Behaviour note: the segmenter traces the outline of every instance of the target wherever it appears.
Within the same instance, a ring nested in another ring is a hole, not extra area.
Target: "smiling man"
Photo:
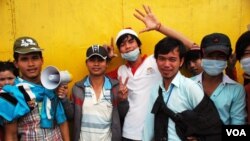
[[[162,80],[155,84],[149,99],[148,108],[149,112],[147,113],[143,135],[143,141],[148,141],[155,140],[157,141],[162,140],[175,141],[184,140],[192,138],[192,135],[196,135],[199,139],[197,132],[186,136],[178,133],[177,127],[178,121],[176,121],[168,114],[163,110],[166,107],[173,111],[174,114],[181,113],[188,110],[196,113],[199,117],[192,121],[194,125],[202,122],[206,116],[214,115],[213,116],[215,120],[219,121],[219,117],[218,113],[215,108],[211,103],[209,99],[204,95],[203,91],[199,85],[195,82],[188,78],[182,75],[179,70],[182,65],[183,65],[185,52],[186,52],[185,48],[181,42],[175,39],[169,37],[165,37],[156,44],[154,52],[154,57],[156,60],[157,66],[159,70],[162,77]],[[201,108],[197,105],[203,105],[208,104],[205,106],[201,106],[207,108]],[[201,127],[205,127],[207,125],[198,125]],[[212,123],[208,125],[216,124],[217,123]],[[202,129],[208,129],[206,128],[199,128]],[[211,112],[204,112],[209,111]]]
[[[87,49],[86,56],[86,66],[89,72],[89,74],[79,81],[75,83],[72,89],[72,102],[66,96],[62,99],[66,114],[69,119],[74,121],[73,130],[74,128],[73,137],[73,141],[121,141],[121,127],[123,123],[120,119],[125,116],[129,107],[127,97],[126,79],[124,84],[120,81],[114,80],[105,75],[107,67],[109,62],[108,53],[104,47],[97,45],[92,45]]]
[[[184,61],[185,48],[181,42],[177,40],[170,38],[166,37],[161,40],[156,44],[154,52],[154,57],[156,60],[157,66],[159,70],[162,77],[162,80],[155,85],[153,90],[149,99],[149,105],[148,110],[151,112],[148,112],[144,129],[144,139],[142,140],[148,141],[153,139],[157,140],[157,138],[161,138],[161,135],[157,134],[156,133],[160,133],[154,127],[155,115],[151,111],[156,100],[158,96],[158,91],[159,87],[162,89],[164,101],[169,108],[176,112],[181,112],[188,109],[194,109],[202,99],[204,94],[201,88],[190,79],[183,76],[179,71],[179,70],[182,65]],[[168,136],[168,140],[181,140],[178,136],[175,131],[175,126],[174,122],[170,119],[165,119],[165,122],[169,124],[165,125],[167,130],[165,135]],[[190,101],[189,103],[186,101]],[[155,134],[153,130],[155,130]]]
[[[40,47],[35,39],[31,37],[23,36],[25,37],[20,37],[15,40],[14,47],[14,54],[13,54],[15,61],[14,60],[15,65],[20,71],[20,76],[15,81],[16,86],[23,86],[27,89],[29,88],[30,92],[29,94],[33,92],[33,97],[35,97],[36,103],[34,109],[30,112],[24,116],[18,119],[18,135],[20,140],[55,140],[59,141],[64,140],[69,140],[69,134],[67,121],[64,113],[63,108],[60,102],[56,102],[57,98],[55,92],[47,90],[41,85],[40,78],[41,71],[43,63],[44,63],[42,51],[44,51]],[[56,105],[56,109],[51,109],[52,113],[50,121],[47,115],[44,109],[47,104],[48,98],[52,104]],[[52,122],[56,122],[57,123],[53,126]]]

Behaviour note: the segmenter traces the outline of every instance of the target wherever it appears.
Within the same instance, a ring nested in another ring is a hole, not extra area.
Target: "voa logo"
[[[226,132],[228,136],[246,136],[246,133],[244,129],[226,129]]]

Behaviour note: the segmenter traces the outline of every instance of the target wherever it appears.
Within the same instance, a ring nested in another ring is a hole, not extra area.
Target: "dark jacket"
[[[73,120],[73,141],[78,141],[80,137],[81,124],[82,114],[82,106],[84,102],[85,91],[84,93],[85,88],[83,84],[87,77],[87,75],[85,78],[80,81],[75,83],[72,90],[73,91],[73,95],[72,97],[73,101],[70,101],[70,100],[66,98],[62,100],[66,115],[69,120]],[[121,141],[122,135],[122,123],[125,116],[128,110],[129,106],[129,104],[127,100],[124,101],[120,101],[118,97],[118,91],[119,85],[118,81],[109,78],[110,81],[112,86],[111,91],[111,95],[113,107],[112,114],[112,122],[111,126],[112,134],[112,141]]]
[[[168,118],[170,118],[175,122],[177,135],[183,140],[187,140],[185,139],[190,136],[194,136],[198,138],[199,140],[204,141],[220,141],[221,139],[222,122],[220,118],[219,114],[214,104],[208,96],[204,95],[204,96],[201,102],[192,110],[186,110],[180,113],[175,113],[167,107],[163,100],[162,91],[161,93],[159,88],[159,95],[153,107],[152,111],[155,115],[155,140],[157,141],[162,140],[166,140],[167,138],[167,124],[164,124]]]

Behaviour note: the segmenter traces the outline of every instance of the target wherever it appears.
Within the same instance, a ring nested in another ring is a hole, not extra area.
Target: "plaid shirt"
[[[23,117],[18,120],[18,136],[19,136],[21,141],[62,141],[62,138],[60,130],[58,126],[52,129],[46,129],[40,128],[40,118],[38,110],[38,107],[35,107],[32,111],[25,116]]]

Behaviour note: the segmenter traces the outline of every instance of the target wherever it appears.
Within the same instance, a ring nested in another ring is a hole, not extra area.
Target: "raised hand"
[[[122,79],[122,77],[119,77],[119,89],[118,94],[120,99],[122,100],[126,100],[128,96],[128,92],[127,85],[126,87],[128,80],[128,76],[123,84]]]
[[[161,24],[157,19],[156,17],[152,12],[149,6],[147,6],[143,5],[143,9],[144,7],[145,14],[139,10],[137,9],[134,10],[138,13],[136,14],[135,12],[134,16],[145,24],[146,28],[140,31],[140,33],[152,30],[159,30],[159,29],[161,25]]]
[[[114,53],[114,43],[113,38],[111,38],[111,42],[110,45],[104,44],[103,46],[108,52],[108,57],[112,59],[113,58],[118,56],[118,55]]]

